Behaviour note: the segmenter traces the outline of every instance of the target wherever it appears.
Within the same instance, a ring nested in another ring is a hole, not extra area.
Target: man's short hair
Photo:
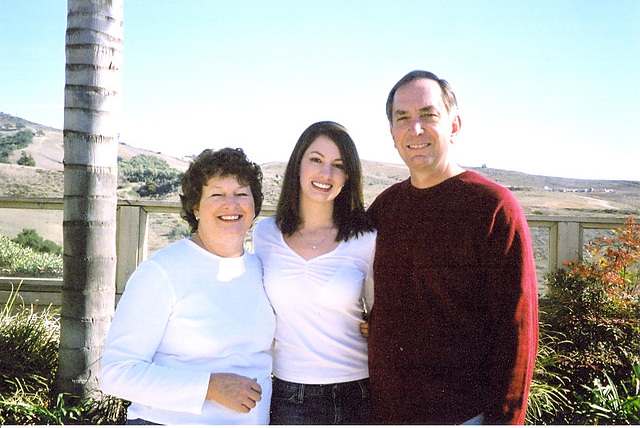
[[[391,90],[388,96],[386,106],[386,112],[389,122],[392,123],[392,113],[395,94],[399,88],[420,79],[427,79],[435,81],[438,83],[442,91],[442,99],[446,109],[450,113],[455,108],[457,108],[457,101],[450,85],[446,80],[437,78],[439,77],[431,72],[420,70],[415,70],[408,73],[397,82]]]

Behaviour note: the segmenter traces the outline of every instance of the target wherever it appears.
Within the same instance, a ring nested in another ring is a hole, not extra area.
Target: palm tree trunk
[[[123,0],[68,0],[68,15],[66,39],[66,68],[64,134],[64,210],[63,233],[64,248],[60,346],[58,376],[58,390],[80,397],[91,396],[99,390],[98,380],[99,364],[105,339],[113,316],[115,295],[116,252],[117,162],[120,104],[123,27]]]

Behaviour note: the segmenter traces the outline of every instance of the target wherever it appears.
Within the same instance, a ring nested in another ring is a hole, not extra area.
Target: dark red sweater
[[[523,424],[528,394],[536,356],[538,331],[537,287],[532,245],[527,223],[521,207],[511,192],[476,173],[467,171],[432,188],[416,189],[408,180],[388,188],[371,205],[369,212],[377,227],[377,245],[374,265],[375,301],[371,320],[369,342],[369,362],[375,422],[385,424],[458,424],[484,412],[486,424]]]

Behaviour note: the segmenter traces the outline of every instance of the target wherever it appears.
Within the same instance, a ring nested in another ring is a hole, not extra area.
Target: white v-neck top
[[[376,235],[373,231],[342,242],[331,252],[306,260],[287,245],[282,234],[275,224],[275,217],[260,220],[253,233],[254,253],[259,256],[263,264],[265,289],[276,314],[276,330],[273,351],[275,376],[286,381],[309,384],[322,384],[354,381],[368,377],[368,363],[367,342],[361,335],[359,328],[363,311],[361,296],[365,297],[370,308],[373,304],[372,267]]]

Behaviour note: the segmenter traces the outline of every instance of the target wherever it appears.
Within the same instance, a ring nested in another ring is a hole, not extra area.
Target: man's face
[[[456,135],[460,127],[460,120],[455,110],[449,113],[444,105],[441,88],[436,81],[428,79],[420,79],[402,86],[396,91],[393,101],[391,131],[395,146],[403,160],[412,173],[425,173],[429,174],[443,172],[448,164],[448,157],[449,147],[452,142],[452,137]]]

